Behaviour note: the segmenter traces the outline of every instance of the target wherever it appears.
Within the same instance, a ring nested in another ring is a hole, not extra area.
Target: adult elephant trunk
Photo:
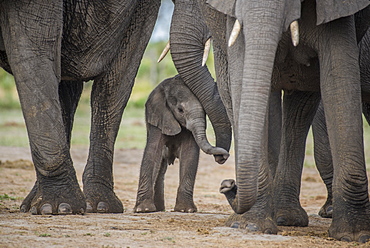
[[[195,1],[175,0],[175,7],[172,19],[170,34],[170,42],[172,59],[179,73],[186,84],[197,97],[201,103],[213,126],[216,138],[216,147],[222,147],[229,152],[232,134],[231,131],[231,125],[224,106],[218,92],[217,86],[206,66],[202,66],[202,58],[205,44],[210,35],[201,15],[199,7]]]
[[[234,211],[239,214],[246,212],[256,203],[258,192],[265,190],[270,179],[266,156],[267,142],[267,126],[268,106],[271,84],[271,77],[278,43],[281,37],[282,31],[287,28],[287,20],[282,17],[286,10],[282,1],[247,1],[236,1],[235,16],[241,24],[243,35],[239,35],[234,45],[229,48],[229,68],[231,88],[231,93],[233,101],[234,130],[236,161],[237,192],[233,201],[229,201]],[[229,17],[229,26],[233,25],[235,18]]]
[[[197,110],[196,108],[192,110],[189,116],[190,121],[187,121],[187,129],[191,131],[196,142],[202,151],[207,154],[214,155],[216,160],[219,164],[223,164],[229,157],[229,153],[224,148],[212,146],[209,142],[206,135],[206,124],[205,113],[200,105]]]

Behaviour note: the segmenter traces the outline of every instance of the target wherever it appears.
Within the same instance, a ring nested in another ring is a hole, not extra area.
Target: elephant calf
[[[145,109],[147,132],[147,141],[141,165],[136,204],[134,208],[134,212],[152,212],[165,210],[164,197],[164,177],[168,165],[173,164],[175,159],[179,157],[180,163],[180,181],[177,194],[176,203],[174,210],[181,212],[196,212],[197,209],[193,201],[193,192],[195,180],[199,159],[199,148],[203,150],[205,153],[214,155],[216,162],[223,164],[230,154],[222,148],[211,146],[206,137],[206,116],[202,106],[196,97],[184,83],[180,76],[176,76],[165,80],[154,89],[146,102]]]

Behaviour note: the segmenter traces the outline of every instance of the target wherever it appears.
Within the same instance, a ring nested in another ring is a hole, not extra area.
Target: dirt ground
[[[306,247],[370,247],[370,242],[365,244],[338,242],[327,237],[327,230],[332,220],[320,218],[317,214],[326,199],[326,189],[315,168],[305,168],[302,180],[301,203],[309,215],[309,226],[304,228],[288,227],[280,227],[278,235],[247,234],[245,230],[225,227],[224,223],[232,211],[223,195],[217,191],[222,180],[228,178],[234,178],[234,162],[232,156],[225,165],[217,165],[211,156],[201,155],[194,196],[198,209],[198,213],[177,213],[173,211],[178,183],[178,164],[168,167],[165,180],[166,212],[139,214],[133,213],[137,189],[140,163],[143,151],[138,149],[124,150],[116,150],[114,167],[115,187],[116,193],[125,206],[125,212],[121,214],[93,214],[61,216],[35,216],[28,213],[20,213],[19,206],[33,185],[35,178],[35,173],[30,160],[29,148],[0,147],[0,205],[0,247],[154,247]],[[80,181],[87,154],[87,149],[72,149],[72,154],[78,177]]]

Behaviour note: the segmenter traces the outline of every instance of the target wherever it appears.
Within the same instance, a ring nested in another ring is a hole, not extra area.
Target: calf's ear
[[[149,96],[147,101],[145,105],[146,122],[161,129],[162,133],[166,135],[173,136],[181,132],[181,127],[176,119],[167,105],[164,90],[161,84],[155,88]]]

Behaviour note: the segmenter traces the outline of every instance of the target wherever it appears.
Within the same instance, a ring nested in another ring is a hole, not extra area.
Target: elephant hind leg
[[[61,105],[62,111],[62,115],[65,128],[67,137],[67,142],[70,146],[71,139],[71,135],[74,118],[78,103],[80,99],[83,89],[83,81],[62,81],[59,85],[59,98]]]
[[[314,141],[314,156],[316,165],[321,177],[324,182],[327,189],[327,200],[321,208],[319,212],[319,215],[324,218],[332,218],[333,209],[332,196],[333,167],[333,163],[327,130],[324,110],[322,104],[320,104],[315,116],[312,126],[313,135]]]

